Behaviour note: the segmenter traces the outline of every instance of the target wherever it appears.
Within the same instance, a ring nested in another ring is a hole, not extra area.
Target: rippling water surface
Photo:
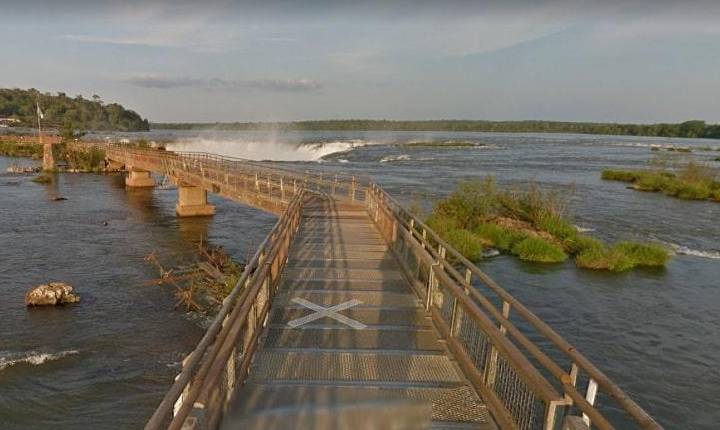
[[[627,190],[624,183],[600,181],[601,169],[643,167],[653,155],[650,145],[720,146],[716,141],[595,136],[467,133],[350,133],[158,132],[139,137],[180,140],[170,148],[205,151],[256,159],[275,159],[301,167],[371,176],[407,203],[417,195],[431,200],[450,192],[459,178],[493,175],[504,185],[534,181],[549,187],[575,186],[572,202],[576,223],[602,239],[660,240],[679,251],[666,268],[615,274],[577,270],[571,261],[560,265],[532,265],[504,256],[483,261],[480,267],[556,329],[618,383],[667,428],[715,429],[720,417],[717,407],[720,393],[720,203],[680,201],[660,195]],[[53,185],[36,185],[26,176],[0,175],[0,295],[5,299],[0,311],[0,428],[139,428],[148,417],[179,370],[178,362],[190,351],[203,332],[182,310],[175,310],[172,289],[144,284],[158,274],[142,260],[153,249],[165,256],[168,265],[191,253],[201,236],[229,249],[239,259],[250,253],[275,221],[273,216],[213,197],[218,209],[213,219],[177,219],[174,214],[175,190],[165,189],[125,191],[121,176],[65,174]],[[56,309],[26,309],[22,302],[26,288],[54,279],[73,284],[83,300],[79,305]],[[409,147],[402,144],[420,141],[455,141],[478,146],[458,148]],[[690,156],[712,163],[719,152],[694,151]],[[17,160],[0,158],[1,171]]]

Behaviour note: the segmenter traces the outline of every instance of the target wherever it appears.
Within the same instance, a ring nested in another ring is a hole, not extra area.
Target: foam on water
[[[685,246],[671,244],[676,253],[681,255],[685,255],[703,258],[720,260],[720,251],[710,250],[697,250],[689,248]]]
[[[72,355],[79,354],[79,350],[68,350],[55,353],[46,353],[34,351],[30,351],[25,353],[6,353],[0,354],[0,370],[3,370],[9,367],[21,364],[40,365],[50,361],[58,360],[67,356]]]
[[[406,161],[410,160],[410,156],[406,154],[402,154],[398,155],[389,155],[382,158],[378,161],[381,163],[400,161]]]
[[[222,155],[258,161],[264,160],[277,161],[318,161],[332,154],[345,153],[364,146],[378,144],[377,142],[354,139],[317,142],[294,143],[271,140],[220,140],[204,138],[169,143],[166,149],[178,151],[210,152]]]

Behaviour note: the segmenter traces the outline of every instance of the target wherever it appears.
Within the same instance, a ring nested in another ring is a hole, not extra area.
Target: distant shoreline
[[[449,120],[394,121],[386,120],[320,120],[318,121],[271,122],[157,123],[151,123],[151,130],[226,130],[231,131],[252,130],[309,131],[395,131],[418,132],[444,131],[449,132],[496,132],[519,133],[558,133],[660,137],[701,138],[720,139],[720,124],[707,124],[703,121],[695,120],[678,123],[636,124],[580,122],[536,121],[495,121]]]

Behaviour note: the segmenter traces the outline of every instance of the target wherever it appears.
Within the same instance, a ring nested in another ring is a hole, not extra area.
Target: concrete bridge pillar
[[[207,197],[207,192],[203,189],[199,187],[185,185],[179,182],[178,187],[178,202],[176,206],[176,212],[179,217],[202,216],[207,216],[214,215],[215,211],[215,206],[208,204]]]
[[[53,149],[53,144],[43,144],[43,171],[54,171],[56,167],[55,164]]]
[[[133,168],[129,168],[128,175],[125,180],[126,187],[155,187],[155,182],[151,175],[151,172]]]

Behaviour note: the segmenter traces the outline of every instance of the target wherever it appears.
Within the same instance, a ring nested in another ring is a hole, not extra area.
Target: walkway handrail
[[[262,313],[270,302],[274,287],[267,280],[276,281],[285,260],[294,234],[299,224],[301,204],[305,194],[302,190],[294,198],[268,235],[260,245],[254,256],[245,267],[242,275],[229,295],[223,302],[222,307],[196,348],[189,356],[181,372],[145,426],[145,430],[157,430],[166,428],[179,429],[189,415],[203,389],[208,383],[208,375],[215,380],[218,375],[215,366],[221,350],[226,349],[228,344],[236,345],[239,333],[237,329],[232,332],[235,338],[229,337],[231,327],[236,329],[238,321],[242,325],[248,324],[248,315],[256,301],[263,286],[264,302],[260,308],[255,307],[256,318]],[[257,337],[257,329],[254,335],[243,344],[244,370],[236,378],[241,382],[245,378]],[[238,381],[232,381],[233,385]]]
[[[500,287],[474,264],[458,252],[422,221],[408,211],[377,184],[373,184],[368,194],[374,203],[374,209],[388,213],[381,228],[394,242],[400,234],[405,234],[414,239],[431,257],[435,263],[432,267],[433,276],[442,276],[446,282],[450,282],[465,291],[465,295],[454,295],[463,302],[471,301],[482,308],[482,312],[488,312],[497,324],[497,328],[530,354],[541,366],[542,370],[548,372],[554,379],[554,385],[563,391],[568,405],[579,409],[586,424],[602,429],[613,429],[607,417],[594,404],[599,389],[632,419],[642,429],[661,429],[661,426],[611,380],[562,337],[505,290]],[[560,365],[543,351],[538,343],[530,340],[510,319],[511,309],[535,330],[529,336],[538,335],[550,342],[554,349],[551,353],[559,351],[570,360],[569,371],[564,371]],[[496,307],[476,286],[483,287],[496,295],[502,302],[502,309]],[[588,380],[585,396],[577,390],[578,380],[582,377]],[[378,212],[376,221],[381,220]],[[481,281],[478,286],[473,280]],[[581,376],[580,371],[586,372]]]

